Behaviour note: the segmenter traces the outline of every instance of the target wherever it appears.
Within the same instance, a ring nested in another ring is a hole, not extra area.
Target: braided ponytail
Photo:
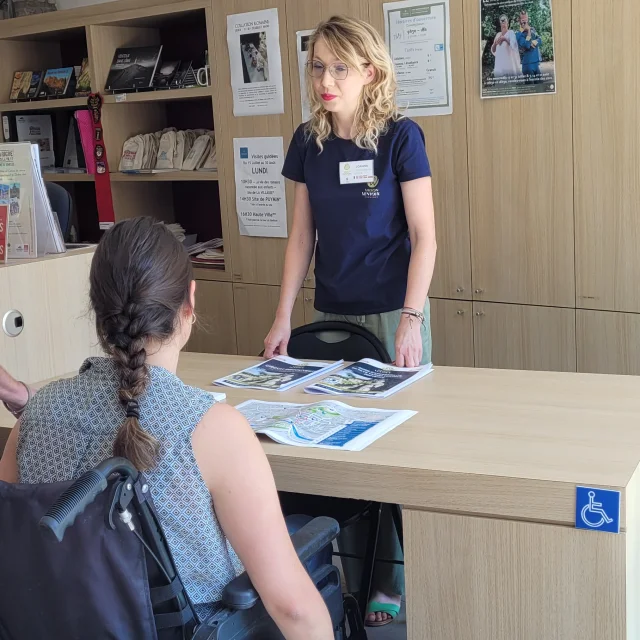
[[[189,301],[189,286],[193,276],[190,259],[182,246],[165,226],[151,218],[135,218],[117,224],[106,233],[100,242],[92,263],[90,279],[90,299],[96,318],[96,327],[102,348],[113,357],[119,376],[118,396],[125,412],[125,419],[118,430],[113,447],[113,455],[128,458],[141,472],[155,467],[160,451],[160,443],[142,428],[140,421],[140,400],[149,384],[149,371],[146,362],[147,348],[150,343],[159,344],[170,339],[177,329],[179,312]]]

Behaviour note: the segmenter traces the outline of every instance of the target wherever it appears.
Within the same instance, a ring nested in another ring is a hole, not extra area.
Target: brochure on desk
[[[244,370],[216,380],[214,384],[238,388],[278,391],[285,391],[295,386],[305,383],[318,376],[327,374],[343,364],[342,360],[334,363],[316,362],[305,362],[285,356],[278,356]]]
[[[311,404],[300,404],[249,400],[236,407],[243,414],[255,432],[264,435],[281,444],[306,447],[323,448],[350,451],[360,451],[416,414],[416,411],[372,409],[352,407],[336,400],[325,400]]]
[[[325,394],[377,398],[385,398],[395,393],[430,373],[433,369],[431,364],[415,368],[403,368],[381,363],[372,359],[363,359],[324,379],[306,388],[305,392],[312,394]]]

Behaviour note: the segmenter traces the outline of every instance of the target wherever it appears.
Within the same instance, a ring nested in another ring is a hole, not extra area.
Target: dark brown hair
[[[179,324],[179,315],[185,304],[190,306],[189,289],[193,274],[190,257],[165,224],[149,217],[139,217],[120,222],[106,232],[97,247],[90,272],[90,302],[95,315],[97,333],[101,346],[114,360],[120,375],[119,398],[126,412],[126,417],[117,434],[113,449],[113,455],[126,457],[140,470],[147,470],[155,466],[159,452],[159,443],[140,426],[138,401],[146,389],[149,378],[146,362],[146,348],[149,342],[164,342],[172,337]]]

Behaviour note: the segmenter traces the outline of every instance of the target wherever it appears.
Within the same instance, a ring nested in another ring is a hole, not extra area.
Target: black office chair
[[[352,362],[365,358],[370,358],[389,365],[392,361],[383,343],[372,333],[361,326],[339,321],[325,321],[312,323],[296,328],[292,331],[288,346],[288,354],[293,358],[337,361],[341,359]],[[333,332],[339,340],[330,342],[323,340],[322,333]]]
[[[40,638],[146,640],[282,640],[282,636],[267,613],[245,573],[226,586],[223,603],[215,615],[206,620],[200,620],[181,582],[153,505],[148,481],[124,458],[111,458],[73,482],[36,485],[14,485],[0,482],[0,574],[3,594],[0,598],[0,640]],[[338,571],[333,565],[320,565],[311,574],[331,614],[336,640],[366,640],[355,602],[343,599]],[[324,518],[312,521],[293,535],[292,540],[302,562],[306,563],[338,535],[338,522]]]
[[[324,321],[301,326],[292,331],[287,350],[288,354],[295,358],[334,361],[342,359],[346,361],[357,361],[364,358],[370,358],[386,364],[391,364],[392,359],[381,341],[372,333],[359,325],[338,321]],[[317,496],[303,496],[281,492],[280,497],[284,513],[302,510],[310,516],[328,515],[338,520],[343,530],[363,518],[369,519],[369,534],[363,561],[363,569],[358,598],[359,607],[364,618],[370,596],[375,562],[387,562],[391,560],[377,558],[378,537],[383,503]],[[399,505],[390,505],[391,513],[400,543],[403,549],[403,532],[401,511]],[[326,341],[322,336],[328,332],[334,334],[331,341]]]
[[[69,242],[72,223],[73,201],[70,194],[65,188],[58,184],[53,182],[47,182],[46,185],[48,195],[52,210],[56,213],[59,223],[63,238],[65,243]]]

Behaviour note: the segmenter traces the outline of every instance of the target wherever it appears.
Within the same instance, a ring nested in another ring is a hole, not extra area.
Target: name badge
[[[340,184],[368,183],[374,181],[374,165],[373,160],[361,160],[363,161],[345,162],[340,162],[339,164]]]

